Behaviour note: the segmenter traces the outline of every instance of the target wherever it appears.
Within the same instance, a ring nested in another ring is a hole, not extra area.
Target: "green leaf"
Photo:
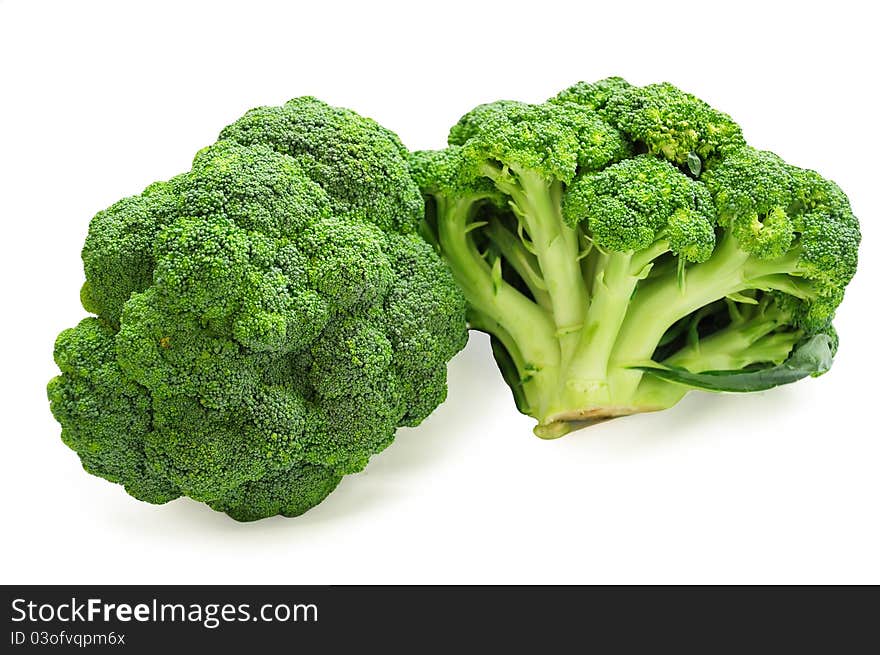
[[[687,165],[690,171],[695,177],[699,177],[701,172],[702,167],[702,163],[700,158],[695,152],[690,152],[687,156]]]
[[[492,264],[491,271],[491,278],[493,286],[493,293],[497,295],[502,285],[502,266],[500,257],[496,257]]]
[[[738,303],[756,305],[758,304],[758,300],[752,297],[746,296],[741,293],[734,293],[726,296],[726,298],[734,302]]]
[[[463,231],[462,234],[466,234],[474,230],[484,226],[489,223],[486,221],[475,221],[468,224]]]
[[[818,334],[809,338],[793,350],[788,359],[781,364],[753,370],[711,371],[695,373],[680,368],[662,367],[656,364],[652,366],[636,366],[630,367],[667,381],[703,390],[721,392],[749,392],[766,390],[778,386],[791,383],[809,376],[816,377],[828,371],[832,365],[834,354],[834,349],[831,337],[825,334]]]
[[[504,345],[494,335],[490,334],[490,341],[493,355],[505,381],[513,394],[515,403],[518,409],[521,413],[528,414],[529,410],[527,401],[523,385],[531,376],[528,372],[526,377],[522,380],[512,357]]]

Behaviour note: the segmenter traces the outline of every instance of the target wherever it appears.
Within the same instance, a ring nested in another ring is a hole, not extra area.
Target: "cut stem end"
[[[619,417],[640,413],[661,410],[665,407],[659,406],[621,406],[595,407],[563,412],[551,416],[540,423],[533,429],[535,435],[543,439],[550,440],[559,438],[571,432],[585,428]]]

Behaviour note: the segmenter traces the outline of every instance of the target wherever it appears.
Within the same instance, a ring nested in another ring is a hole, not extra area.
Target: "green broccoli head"
[[[858,221],[852,211],[848,198],[836,184],[811,170],[798,171],[794,212],[794,230],[800,234],[803,249],[799,263],[801,268],[808,277],[821,282],[826,289],[835,289],[829,294],[836,298],[835,308],[842,298],[844,289],[856,272],[861,235]]]
[[[160,503],[184,494],[245,521],[275,514],[295,516],[321,501],[347,473],[356,472],[391,442],[398,426],[419,424],[446,396],[446,362],[465,344],[464,301],[443,261],[412,229],[422,210],[411,201],[417,193],[397,138],[371,121],[311,99],[299,99],[279,108],[256,109],[222,132],[225,138],[197,153],[191,171],[99,213],[91,225],[83,256],[87,275],[83,305],[99,315],[60,335],[54,354],[63,374],[49,384],[49,397],[67,444],[77,451],[88,471],[122,484],[137,498]]]
[[[746,146],[739,126],[728,115],[668,83],[637,87],[617,77],[592,83],[579,82],[541,105],[504,101],[480,105],[453,126],[446,151],[413,154],[410,164],[429,206],[424,229],[446,259],[468,300],[470,325],[491,335],[494,354],[520,410],[538,419],[537,434],[552,438],[599,420],[672,406],[689,389],[748,391],[764,389],[828,370],[838,341],[829,323],[855,270],[860,234],[844,192],[815,172],[792,167],[776,155]]]
[[[661,156],[678,165],[688,165],[697,177],[706,163],[710,163],[728,151],[744,144],[740,127],[726,114],[716,110],[698,98],[668,83],[653,84],[641,87],[631,85],[621,78],[613,77],[592,84],[580,82],[558,94],[551,102],[576,104],[594,111],[625,135],[636,151],[644,151]]]
[[[467,159],[469,155],[460,146],[450,145],[447,149],[428,151],[417,151],[410,154],[409,163],[412,175],[422,189],[430,189],[433,194],[441,195],[448,194],[467,194],[475,198],[490,199],[502,206],[507,203],[503,194],[499,192],[491,180],[483,176],[469,174],[471,166]]]

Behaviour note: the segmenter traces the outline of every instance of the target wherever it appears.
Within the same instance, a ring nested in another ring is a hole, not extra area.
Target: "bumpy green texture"
[[[222,131],[221,140],[197,153],[190,172],[150,186],[140,195],[120,201],[93,218],[82,254],[87,279],[82,292],[83,307],[95,314],[58,336],[54,354],[61,372],[48,386],[52,411],[62,426],[62,440],[79,454],[86,471],[123,485],[135,498],[161,504],[184,494],[242,521],[276,515],[297,516],[323,500],[346,474],[357,472],[392,441],[397,427],[418,425],[446,396],[446,363],[466,342],[465,303],[446,265],[417,232],[423,205],[398,138],[373,121],[310,98],[298,98],[281,107],[256,108]]]
[[[830,322],[855,271],[860,234],[846,197],[835,184],[745,143],[740,127],[727,115],[668,83],[636,87],[618,77],[591,83],[580,82],[540,105],[503,101],[480,105],[450,129],[448,149],[412,153],[409,164],[428,202],[423,234],[443,253],[467,299],[470,326],[491,334],[494,353],[521,411],[538,419],[537,434],[548,439],[607,418],[670,407],[691,389],[743,391],[767,388],[827,370],[838,342]]]

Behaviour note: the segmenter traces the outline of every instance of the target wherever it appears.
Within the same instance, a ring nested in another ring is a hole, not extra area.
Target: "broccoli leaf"
[[[663,368],[652,366],[639,366],[631,367],[667,381],[709,391],[726,392],[749,392],[765,390],[794,382],[809,376],[817,377],[830,369],[834,355],[832,338],[826,334],[819,334],[811,337],[795,348],[789,358],[781,364],[755,370],[711,371],[696,373],[677,368]]]

